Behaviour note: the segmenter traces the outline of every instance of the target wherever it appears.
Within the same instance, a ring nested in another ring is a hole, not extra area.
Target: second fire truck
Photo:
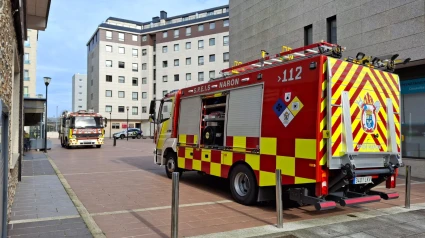
[[[282,183],[290,199],[302,204],[313,204],[319,210],[335,208],[337,203],[343,206],[399,198],[397,193],[386,193],[372,190],[384,181],[387,188],[395,188],[398,169],[402,164],[401,151],[400,115],[401,111],[399,77],[393,73],[397,55],[387,58],[371,58],[360,52],[356,57],[341,59],[342,49],[339,45],[322,42],[270,56],[264,56],[258,60],[239,65],[222,71],[231,74],[204,84],[181,89],[166,95],[160,102],[159,112],[156,117],[153,102],[150,111],[156,124],[154,160],[157,165],[165,165],[166,174],[170,177],[172,172],[195,171],[229,179],[232,196],[237,202],[248,205],[260,201],[274,199],[275,171],[280,168],[282,174]]]

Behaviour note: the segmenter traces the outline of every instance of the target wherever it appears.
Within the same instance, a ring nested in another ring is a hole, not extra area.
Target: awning
[[[51,0],[29,0],[31,1],[26,1],[26,18],[27,28],[30,29],[39,30],[43,31],[46,29],[48,20],[49,12],[50,8]]]
[[[45,105],[46,99],[44,98],[24,98],[24,118],[25,118],[24,122],[24,126],[36,126],[42,119],[45,112]]]

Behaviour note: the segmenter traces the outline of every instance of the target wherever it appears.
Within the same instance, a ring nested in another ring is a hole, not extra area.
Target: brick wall
[[[12,97],[13,69],[20,66],[14,65],[14,52],[18,52],[16,48],[17,43],[11,8],[11,1],[3,1],[3,4],[0,8],[0,76],[0,97],[3,101],[7,109],[11,112]],[[18,180],[19,165],[17,164],[14,169],[10,170],[8,176],[9,179],[8,184],[8,215],[9,217]],[[12,124],[10,119],[9,122],[9,128],[8,135],[9,141],[12,137]],[[9,142],[9,160],[12,160],[11,140]],[[10,112],[9,114],[9,120],[11,117]]]

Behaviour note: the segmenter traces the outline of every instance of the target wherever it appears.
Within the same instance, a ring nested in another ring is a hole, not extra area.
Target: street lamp
[[[111,110],[110,113],[110,140],[111,138],[111,129],[112,131],[111,123],[112,125],[111,116]]]
[[[127,142],[128,140],[128,134],[129,120],[128,118],[129,106],[126,107],[127,111]]]
[[[49,77],[44,77],[44,81],[46,88],[46,99],[45,116],[45,127],[44,144],[44,153],[47,153],[47,120],[48,116],[47,112],[48,104],[47,105],[48,99],[48,85],[50,84],[51,78]]]

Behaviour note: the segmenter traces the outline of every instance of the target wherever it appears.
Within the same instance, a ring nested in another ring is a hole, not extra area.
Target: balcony
[[[30,60],[24,60],[24,64],[30,64]]]
[[[31,45],[29,41],[25,41],[24,44],[25,47],[30,47]]]
[[[24,94],[24,98],[29,98],[31,96],[28,94]]]
[[[24,77],[24,81],[30,81],[30,77]]]

